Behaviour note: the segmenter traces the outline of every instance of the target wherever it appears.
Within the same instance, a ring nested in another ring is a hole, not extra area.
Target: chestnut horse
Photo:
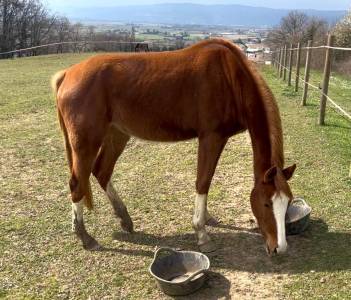
[[[251,206],[265,240],[268,253],[282,253],[287,249],[285,233],[285,216],[288,203],[293,197],[287,181],[293,174],[296,165],[283,169],[284,160],[281,122],[276,102],[268,86],[238,48],[230,42],[218,39],[211,39],[179,51],[156,53],[139,53],[100,55],[88,59],[56,74],[51,82],[56,95],[59,120],[63,131],[71,176],[69,183],[72,199],[72,229],[81,240],[85,249],[98,249],[100,244],[86,232],[83,221],[83,204],[92,209],[92,198],[89,180],[91,173],[95,176],[110,201],[123,229],[129,232],[133,232],[133,224],[126,208],[110,181],[114,166],[131,136],[151,141],[170,142],[199,138],[196,189],[195,212],[193,218],[193,225],[201,252],[213,251],[215,247],[206,231],[205,226],[212,218],[207,210],[207,196],[217,163],[228,138],[247,129],[251,137],[254,162],[254,187],[251,194]]]

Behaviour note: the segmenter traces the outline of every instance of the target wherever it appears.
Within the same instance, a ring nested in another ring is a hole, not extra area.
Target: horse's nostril
[[[274,250],[275,255],[276,254],[278,253],[277,248],[274,249]]]

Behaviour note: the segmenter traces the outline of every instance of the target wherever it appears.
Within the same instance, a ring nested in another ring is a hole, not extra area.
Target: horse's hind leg
[[[120,221],[122,229],[129,232],[133,232],[133,224],[125,205],[112,185],[111,178],[115,164],[118,158],[122,153],[130,137],[111,126],[106,136],[94,165],[93,172],[94,175],[105,192],[114,210],[116,216]]]
[[[207,196],[213,175],[220,155],[228,139],[217,134],[213,133],[199,138],[198,163],[196,187],[197,193],[195,204],[195,210],[193,218],[193,226],[197,236],[200,250],[204,252],[210,252],[215,250],[215,246],[206,231],[205,226],[210,216],[207,211]]]
[[[92,208],[92,196],[89,179],[91,172],[93,162],[96,155],[97,149],[95,151],[79,148],[75,150],[73,146],[72,157],[73,162],[70,183],[69,181],[72,198],[72,230],[82,242],[84,249],[91,250],[96,250],[100,249],[98,242],[86,231],[83,218],[83,207],[85,203],[88,208]]]

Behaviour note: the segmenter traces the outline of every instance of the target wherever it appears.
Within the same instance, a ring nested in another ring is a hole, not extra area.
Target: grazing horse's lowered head
[[[266,250],[269,255],[276,253],[283,253],[287,250],[287,246],[285,230],[285,218],[287,207],[292,199],[292,194],[287,181],[291,178],[297,165],[293,165],[283,170],[276,166],[272,167],[266,171],[262,179],[256,183],[251,193],[251,204],[252,210],[258,222],[261,231],[266,241]]]

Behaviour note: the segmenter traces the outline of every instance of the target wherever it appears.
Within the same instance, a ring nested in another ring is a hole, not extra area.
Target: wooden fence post
[[[325,115],[326,104],[329,85],[330,74],[331,70],[331,63],[332,49],[327,47],[326,52],[325,63],[324,67],[323,84],[322,88],[320,104],[320,108],[319,125],[324,125]],[[328,39],[327,46],[332,48],[333,44],[334,36],[330,34],[328,35]]]
[[[280,61],[279,78],[282,78],[283,72],[283,65],[284,53],[284,49],[282,46],[281,50]]]
[[[312,40],[309,40],[308,43],[307,47],[308,47],[307,51],[305,69],[305,75],[304,79],[305,83],[304,84],[303,95],[301,103],[302,106],[305,106],[308,92],[308,86],[310,71],[310,66],[312,50],[311,48],[312,46]]]
[[[279,78],[280,74],[280,68],[281,54],[281,49],[280,47],[278,54],[277,69],[277,75]]]
[[[301,46],[300,41],[297,45],[297,52],[296,69],[295,86],[295,92],[298,92],[299,84],[300,72],[300,68],[301,52]]]
[[[271,63],[274,69],[275,66],[275,59],[276,53],[274,52],[272,52],[271,61]]]
[[[287,45],[285,45],[284,48],[284,60],[283,67],[284,65],[283,74],[283,78],[284,82],[286,79],[287,61]]]
[[[292,72],[292,67],[293,51],[293,44],[290,44],[289,56],[288,63],[288,67],[289,71],[288,76],[288,86],[291,86]]]

